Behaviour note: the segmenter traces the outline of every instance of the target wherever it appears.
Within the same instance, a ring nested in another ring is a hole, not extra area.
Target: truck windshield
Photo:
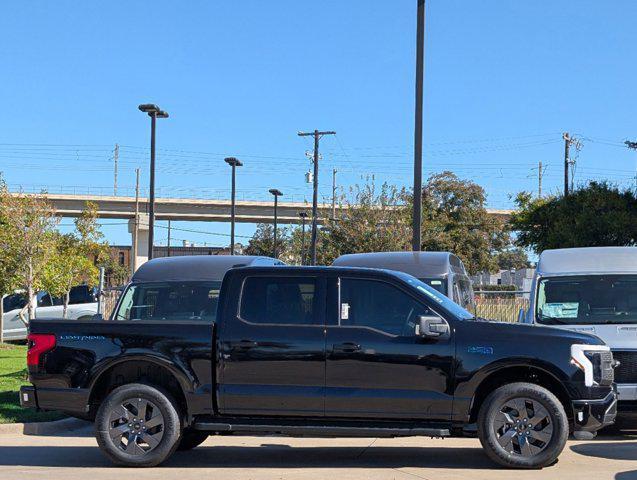
[[[221,282],[170,282],[139,284],[131,284],[124,293],[118,309],[114,316],[114,320],[123,321],[138,321],[201,322],[211,322],[215,320]]]
[[[537,322],[550,325],[563,324],[569,325],[586,324],[616,324],[637,323],[637,275],[615,275],[609,276],[592,275],[588,276],[558,277],[547,278],[540,281],[538,290],[536,314]]]
[[[405,281],[416,288],[441,308],[457,318],[467,320],[475,318],[475,316],[451,300],[446,296],[442,294],[437,290],[428,285],[421,280],[417,279],[410,275],[400,272],[394,272]]]
[[[447,296],[447,282],[445,279],[435,278],[420,278],[421,281],[442,294]]]

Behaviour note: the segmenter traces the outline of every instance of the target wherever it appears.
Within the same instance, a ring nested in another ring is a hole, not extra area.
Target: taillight
[[[29,348],[27,354],[27,366],[39,366],[41,355],[51,350],[55,347],[56,343],[55,335],[51,334],[29,334],[28,336]]]

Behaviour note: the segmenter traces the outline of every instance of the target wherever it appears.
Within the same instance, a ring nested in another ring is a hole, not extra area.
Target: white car
[[[25,340],[27,336],[27,328],[19,317],[19,313],[26,305],[27,300],[22,292],[3,297],[4,312],[3,319],[3,332],[5,340]],[[85,285],[73,287],[70,292],[70,299],[67,311],[67,319],[87,320],[92,318],[97,312],[97,291],[92,288]],[[35,301],[35,318],[63,318],[63,299],[52,297],[48,292],[42,291],[37,294]]]

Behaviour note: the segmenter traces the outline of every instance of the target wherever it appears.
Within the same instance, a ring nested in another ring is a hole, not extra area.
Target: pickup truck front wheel
[[[569,431],[567,416],[561,403],[550,391],[538,385],[527,383],[512,383],[494,390],[484,401],[478,414],[478,434],[483,447],[490,458],[497,463],[511,468],[540,468],[553,464],[563,449],[567,440]]]
[[[95,422],[96,436],[99,447],[112,462],[124,466],[148,467],[158,465],[171,455],[176,449],[179,443],[181,434],[181,420],[174,401],[168,392],[156,387],[142,384],[129,384],[117,388],[110,393],[102,403],[97,413]]]

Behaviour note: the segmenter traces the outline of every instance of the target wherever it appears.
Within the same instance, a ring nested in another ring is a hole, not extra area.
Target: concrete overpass
[[[183,198],[179,199],[171,198],[156,198],[155,203],[155,216],[157,220],[230,222],[230,200],[216,200]],[[57,194],[46,193],[45,196],[54,208],[59,216],[66,217],[78,217],[85,208],[87,202],[96,203],[99,218],[133,219],[135,211],[135,197],[113,196]],[[236,222],[241,223],[258,223],[271,222],[273,217],[273,202],[255,201],[236,201]],[[300,224],[299,211],[311,211],[311,204],[303,202],[280,202],[278,206],[278,221],[282,224]],[[330,214],[332,204],[319,204],[319,224]],[[489,214],[505,219],[510,216],[511,210],[488,209]],[[148,209],[148,198],[139,198],[139,213],[146,213]]]
[[[139,238],[135,238],[135,197],[44,193],[46,194],[22,194],[37,196],[44,195],[56,211],[57,215],[63,217],[79,217],[89,201],[96,204],[99,218],[129,219],[128,229],[132,236],[132,242],[137,244],[138,257],[133,262],[138,266],[147,260],[146,254],[148,247],[148,198],[139,198]],[[189,221],[230,222],[230,200],[156,198],[155,203],[155,220]],[[236,201],[236,223],[264,223],[271,222],[273,218],[273,202],[253,201]],[[302,202],[278,202],[278,223],[283,224],[300,224],[299,211],[311,212],[311,204]],[[331,211],[331,204],[319,204],[319,224],[323,223],[325,218],[329,216]],[[506,220],[510,216],[511,210],[488,209],[489,214]]]

